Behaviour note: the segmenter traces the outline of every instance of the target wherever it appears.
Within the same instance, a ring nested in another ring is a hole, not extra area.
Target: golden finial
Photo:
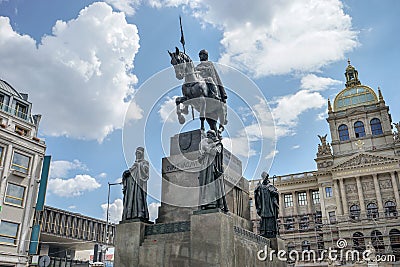
[[[328,100],[328,113],[331,113],[332,112],[332,108],[331,103],[329,97]]]
[[[378,90],[379,102],[384,102],[383,96],[381,90],[379,86],[378,85]]]

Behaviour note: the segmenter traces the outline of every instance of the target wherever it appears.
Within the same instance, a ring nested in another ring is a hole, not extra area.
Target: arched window
[[[377,118],[375,118],[371,120],[370,123],[372,135],[379,135],[383,134],[381,123],[379,119]]]
[[[377,251],[378,252],[383,253],[385,249],[383,238],[383,236],[381,232],[377,230],[375,230],[371,232],[371,242],[373,246]]]
[[[365,243],[364,236],[361,232],[357,232],[353,234],[353,248],[361,252],[365,251]]]
[[[396,261],[399,261],[400,259],[400,231],[396,229],[391,229],[389,233],[391,247],[392,249],[392,251],[396,258]]]
[[[350,139],[349,136],[348,128],[347,125],[343,124],[338,127],[339,137],[340,141],[345,141]]]
[[[379,217],[378,216],[378,209],[376,204],[374,203],[369,203],[367,206],[367,218],[371,219]]]
[[[360,207],[357,205],[355,204],[350,207],[350,218],[356,220],[358,220],[360,217]]]
[[[396,217],[397,215],[396,204],[392,201],[389,201],[385,202],[385,216],[388,217]]]
[[[356,138],[360,138],[365,136],[365,131],[364,124],[360,121],[356,121],[358,122],[355,122],[354,126],[355,136]]]
[[[302,251],[307,251],[311,250],[310,243],[310,242],[306,240],[302,242]]]

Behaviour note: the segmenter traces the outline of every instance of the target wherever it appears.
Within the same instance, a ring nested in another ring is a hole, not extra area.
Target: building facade
[[[328,100],[328,121],[332,143],[327,143],[327,135],[321,136],[316,159],[317,170],[313,171],[276,177],[274,182],[280,193],[280,235],[285,241],[288,251],[294,250],[298,251],[313,250],[320,253],[329,247],[336,248],[338,239],[344,239],[347,243],[346,249],[356,250],[362,252],[369,246],[373,246],[377,254],[395,255],[398,262],[400,258],[400,223],[399,212],[400,198],[399,194],[400,178],[400,150],[399,123],[392,124],[391,116],[380,89],[377,90],[378,94],[371,88],[360,83],[358,72],[349,62],[345,72],[346,86],[335,98],[333,104]],[[258,217],[252,201],[250,201],[254,231],[258,231]],[[260,180],[250,181],[251,195]]]
[[[0,266],[27,266],[29,261],[28,253],[31,234],[31,229],[35,212],[35,207],[39,185],[43,159],[46,147],[44,142],[37,137],[40,115],[31,115],[32,104],[28,100],[28,95],[17,92],[13,87],[3,80],[0,80],[0,172],[1,176],[0,185]]]

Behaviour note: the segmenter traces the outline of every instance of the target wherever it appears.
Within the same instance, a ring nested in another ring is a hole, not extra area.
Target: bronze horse
[[[196,71],[193,61],[191,60],[189,56],[182,52],[176,47],[175,53],[168,52],[171,58],[171,63],[174,67],[176,78],[180,80],[185,79],[182,89],[183,97],[176,97],[176,111],[180,124],[185,124],[185,118],[182,114],[188,115],[189,104],[200,113],[201,129],[204,132],[204,120],[206,120],[211,130],[214,130],[217,135],[221,138],[221,134],[224,129],[223,125],[227,125],[226,114],[226,104],[219,100],[221,99],[219,91],[211,78],[207,79],[202,78]],[[217,129],[217,123],[219,120],[219,126]]]

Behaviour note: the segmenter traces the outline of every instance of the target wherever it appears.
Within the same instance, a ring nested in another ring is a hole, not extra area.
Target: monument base
[[[238,267],[247,266],[251,267],[266,266],[286,266],[285,262],[278,261],[275,256],[270,260],[269,255],[271,248],[271,240],[258,235],[239,226],[235,222],[235,217],[218,211],[214,212],[191,214],[190,221],[150,224],[139,222],[128,222],[116,226],[115,253],[115,266],[122,267],[134,266],[145,267],[155,267],[160,266],[169,267]],[[262,250],[269,256],[266,260],[258,260],[257,253]],[[280,242],[278,238],[276,242],[279,248]]]

